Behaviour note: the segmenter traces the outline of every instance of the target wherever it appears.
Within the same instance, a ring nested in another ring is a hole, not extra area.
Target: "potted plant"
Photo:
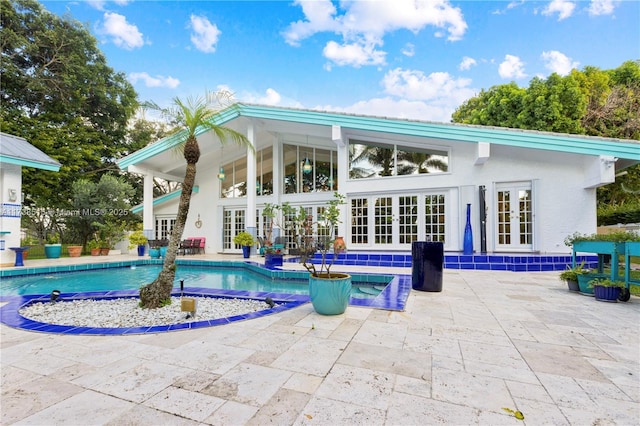
[[[235,235],[233,239],[234,244],[241,246],[243,251],[243,258],[250,258],[250,252],[251,248],[256,242],[251,234],[247,232],[243,231]]]
[[[567,283],[569,290],[572,291],[579,292],[580,290],[578,282],[578,275],[582,273],[584,267],[585,261],[583,260],[580,264],[574,267],[568,264],[566,268],[562,273],[561,271],[559,278]]]
[[[60,242],[60,235],[56,232],[52,232],[47,235],[46,239],[45,248],[45,254],[47,258],[59,258],[61,255],[62,246]]]
[[[339,253],[346,249],[344,242],[335,245],[335,239],[337,227],[340,222],[340,205],[344,204],[344,195],[335,192],[332,200],[328,201],[323,213],[315,225],[323,230],[324,237],[320,237],[315,243],[315,247],[321,251],[321,260],[319,268],[310,260],[315,250],[309,248],[315,242],[309,236],[313,228],[312,218],[308,215],[305,220],[303,238],[305,243],[302,252],[301,261],[303,265],[309,272],[309,293],[312,304],[316,312],[323,315],[336,315],[344,313],[349,303],[352,285],[350,275],[343,273],[331,273],[330,269]],[[329,259],[329,251],[333,251]]]
[[[29,251],[29,248],[38,244],[38,240],[32,237],[28,236],[22,240],[20,245],[24,248],[24,250],[22,254],[23,258],[23,261],[27,260],[28,255]]]
[[[619,297],[621,293],[621,289],[625,287],[625,282],[623,281],[615,280],[615,281],[608,278],[601,278],[599,279],[595,279],[589,282],[589,286],[593,288],[595,299],[599,301],[613,302],[617,302]]]
[[[82,250],[83,246],[81,245],[68,245],[67,248],[67,252],[68,250],[69,257],[80,257]]]
[[[129,235],[129,244],[128,249],[138,248],[137,249],[138,256],[144,256],[145,252],[145,246],[149,239],[146,237],[141,229],[137,229]]]
[[[98,256],[100,253],[100,242],[96,239],[88,240],[87,247],[90,251],[91,256]]]

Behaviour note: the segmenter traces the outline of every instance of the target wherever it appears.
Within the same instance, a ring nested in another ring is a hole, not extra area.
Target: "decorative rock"
[[[61,325],[69,325],[85,327],[113,328],[167,325],[222,318],[270,309],[270,305],[260,300],[242,299],[234,299],[207,297],[194,297],[197,301],[197,310],[195,318],[191,317],[187,319],[185,314],[181,310],[180,297],[171,297],[172,303],[161,308],[153,309],[143,309],[138,306],[139,300],[135,298],[103,299],[88,299],[68,301],[60,301],[56,303],[35,303],[23,308],[19,312],[23,317],[40,322]]]

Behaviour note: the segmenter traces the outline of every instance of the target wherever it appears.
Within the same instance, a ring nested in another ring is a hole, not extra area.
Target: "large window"
[[[221,181],[221,198],[231,198],[246,197],[248,188],[247,177],[247,158],[246,157],[227,163],[222,166],[225,176],[224,180]],[[256,178],[255,187],[257,195],[269,195],[273,193],[273,151],[272,146],[256,152]]]
[[[176,221],[175,216],[170,217],[156,217],[155,222],[155,238],[160,240],[169,239],[173,230]]]
[[[349,141],[349,177],[353,179],[376,178],[391,176],[411,175],[448,172],[448,152],[443,150],[408,147],[392,144],[387,144],[357,141]]]
[[[333,151],[305,146],[301,146],[285,144],[283,147],[283,168],[284,192],[289,194],[294,193],[314,192],[333,191],[338,189],[337,178],[337,152]]]

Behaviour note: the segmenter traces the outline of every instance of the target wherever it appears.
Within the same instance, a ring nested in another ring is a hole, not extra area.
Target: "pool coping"
[[[0,309],[0,322],[14,328],[38,332],[71,335],[112,335],[149,334],[223,325],[233,322],[257,318],[297,307],[310,301],[308,295],[194,287],[185,287],[184,292],[173,291],[171,296],[184,296],[252,299],[264,301],[268,297],[278,304],[276,307],[246,314],[208,320],[195,321],[166,325],[119,328],[101,328],[58,325],[31,320],[20,315],[19,310],[27,304],[50,301],[50,294],[7,296],[0,296],[0,302],[7,302]],[[400,275],[384,273],[354,273],[355,280],[375,283],[381,281],[383,276],[392,278],[376,298],[350,298],[349,306],[403,311],[411,288],[411,277],[407,275]],[[162,260],[150,259],[140,259],[126,261],[76,265],[59,265],[51,267],[30,268],[0,271],[0,277],[12,277],[60,272],[74,272],[90,270],[129,267],[136,265],[161,264]],[[175,263],[179,265],[204,266],[217,266],[245,268],[272,278],[287,279],[305,279],[309,273],[305,271],[294,271],[275,268],[266,268],[261,264],[250,261],[221,261],[180,259]],[[110,291],[62,293],[58,300],[99,299],[136,298],[140,295],[138,290],[114,290]]]

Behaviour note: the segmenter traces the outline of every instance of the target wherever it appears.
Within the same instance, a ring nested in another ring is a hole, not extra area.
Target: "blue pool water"
[[[161,265],[146,265],[73,272],[62,272],[1,278],[0,295],[6,296],[42,294],[50,294],[52,290],[59,290],[64,293],[121,290],[135,290],[155,279],[161,269]],[[179,266],[174,285],[175,290],[180,290],[180,280],[184,280],[184,289],[193,287],[295,294],[308,294],[308,279],[276,279],[241,268],[235,268],[196,266]],[[353,281],[352,297],[361,298],[375,298],[384,287],[385,283],[375,284]]]

